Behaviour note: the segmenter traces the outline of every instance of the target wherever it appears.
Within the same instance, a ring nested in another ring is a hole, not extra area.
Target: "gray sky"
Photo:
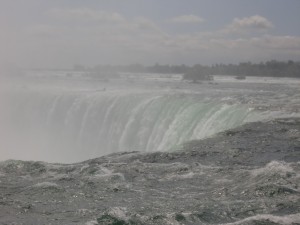
[[[294,0],[130,0],[0,0],[0,64],[13,64],[23,67],[69,67],[75,64],[93,65],[100,64],[128,64],[135,63],[152,64],[156,62],[164,64],[192,64],[235,63],[243,61],[251,61],[256,62],[274,59],[279,60],[300,60],[300,0]]]

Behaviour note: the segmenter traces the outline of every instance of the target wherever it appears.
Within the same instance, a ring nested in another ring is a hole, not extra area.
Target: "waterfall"
[[[5,134],[11,138],[13,143],[16,139],[19,147],[24,148],[24,153],[35,150],[36,158],[47,161],[73,162],[121,151],[140,151],[144,152],[155,151],[170,151],[180,144],[188,140],[205,138],[218,132],[238,126],[250,120],[255,120],[258,114],[246,105],[233,104],[219,98],[203,99],[200,94],[137,92],[62,92],[55,93],[50,91],[27,91],[7,93],[6,102],[2,104],[2,108],[5,113]],[[14,144],[6,148],[13,148]]]

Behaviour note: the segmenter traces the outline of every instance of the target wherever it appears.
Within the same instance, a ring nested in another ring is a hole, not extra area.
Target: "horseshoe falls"
[[[2,134],[5,138],[2,142],[5,159],[10,158],[28,160],[39,160],[51,162],[75,162],[97,157],[116,152],[131,151],[151,152],[156,151],[170,151],[180,148],[180,144],[193,139],[203,139],[224,130],[236,127],[246,122],[258,120],[261,116],[247,104],[241,104],[238,100],[222,96],[214,96],[201,92],[185,92],[163,89],[154,91],[138,89],[104,91],[86,90],[64,90],[48,89],[20,88],[3,92],[4,99],[1,104],[2,108]]]
[[[194,224],[212,225],[229,224],[252,225],[256,224],[289,225],[300,224],[300,162],[300,101],[299,80],[251,78],[241,81],[228,77],[215,78],[214,82],[197,84],[171,79],[118,79],[106,81],[85,78],[30,77],[0,82],[0,224],[58,224],[111,225],[115,224],[138,225],[189,225]]]

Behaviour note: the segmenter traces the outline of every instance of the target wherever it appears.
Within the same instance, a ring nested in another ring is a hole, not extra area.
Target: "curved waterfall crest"
[[[66,154],[78,154],[82,157],[89,158],[120,151],[140,151],[144,152],[155,151],[168,151],[188,140],[204,138],[221,131],[238,126],[246,122],[255,120],[258,114],[246,105],[228,103],[226,99],[215,98],[203,100],[200,95],[185,94],[149,93],[137,93],[133,92],[123,93],[119,92],[111,93],[92,93],[68,92],[57,93],[45,92],[39,93],[28,91],[21,95],[19,93],[10,95],[12,99],[6,107],[8,119],[19,133],[23,130],[27,134],[28,143],[39,137],[44,147],[51,146],[51,151],[64,151],[68,150]],[[19,123],[14,122],[17,118]]]

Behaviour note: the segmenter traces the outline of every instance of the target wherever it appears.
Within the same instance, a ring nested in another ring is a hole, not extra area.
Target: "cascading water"
[[[24,148],[23,157],[26,157],[26,152],[36,150],[34,154],[36,159],[48,161],[74,162],[115,152],[126,151],[140,151],[144,152],[155,151],[167,151],[184,142],[193,139],[201,139],[223,130],[233,128],[257,117],[257,113],[245,105],[230,104],[225,100],[220,100],[220,98],[205,100],[198,94],[176,94],[145,92],[67,92],[55,93],[47,91],[36,91],[24,90],[20,92],[14,92],[7,94],[4,106],[6,113],[6,133],[13,141],[18,139],[17,145],[11,145],[6,148]]]
[[[299,87],[236,83],[221,83],[217,86],[212,83],[194,84],[182,82],[138,80],[133,84],[124,79],[105,82],[86,79],[34,79],[14,80],[4,85],[0,84],[0,224],[140,224],[259,224],[296,224],[300,219],[299,182],[299,150],[300,120],[294,117],[299,111]],[[223,130],[229,130],[206,140],[185,141],[211,136]],[[115,153],[121,151],[141,151],[137,152]],[[40,160],[48,162],[35,162]]]

